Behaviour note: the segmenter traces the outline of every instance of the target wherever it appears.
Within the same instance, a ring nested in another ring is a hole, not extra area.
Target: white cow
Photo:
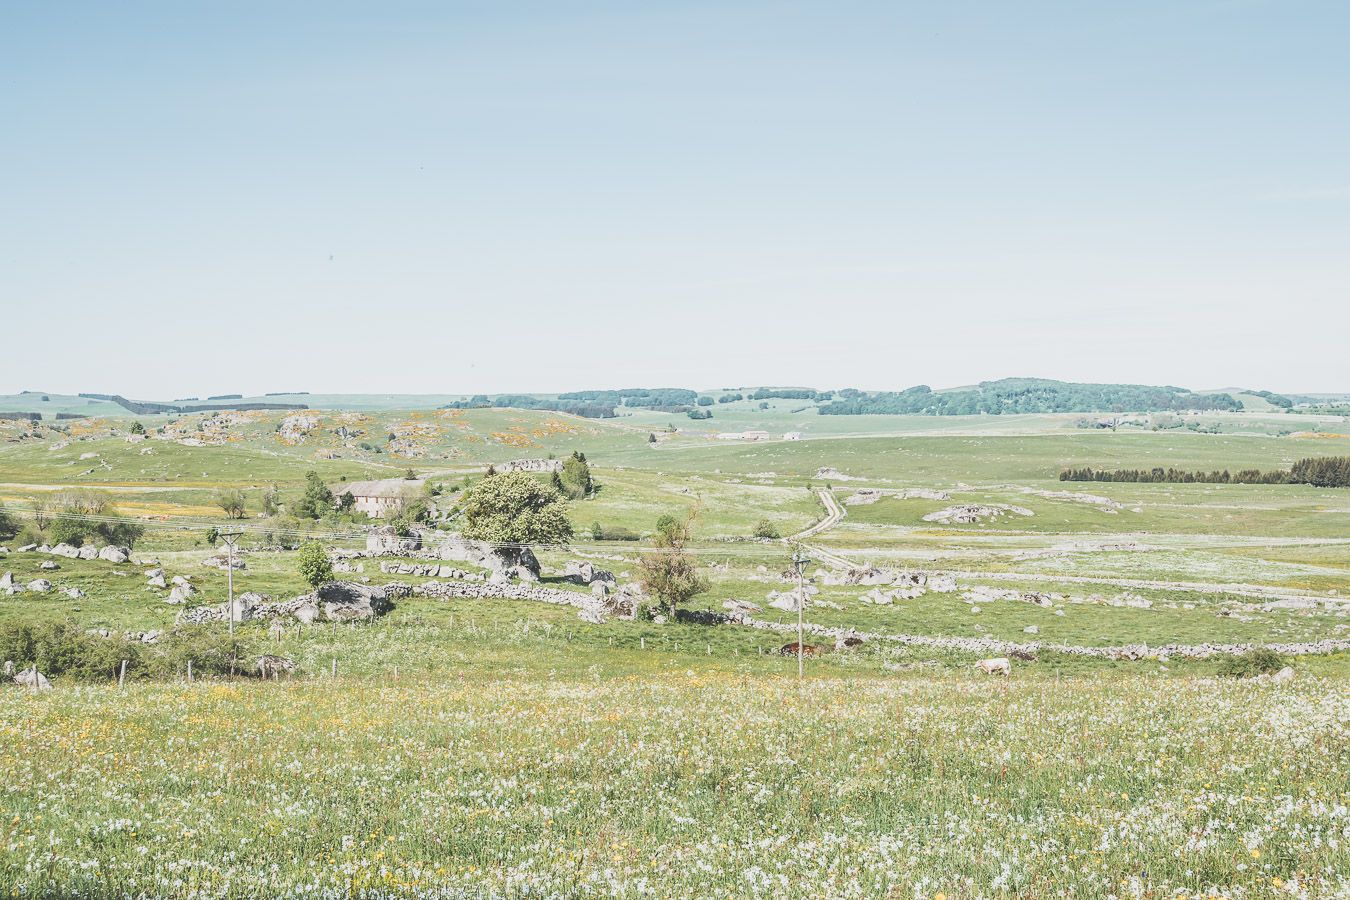
[[[1011,675],[1011,665],[1008,658],[991,658],[981,660],[976,663],[976,668],[982,672],[989,675],[999,674],[1006,677]]]

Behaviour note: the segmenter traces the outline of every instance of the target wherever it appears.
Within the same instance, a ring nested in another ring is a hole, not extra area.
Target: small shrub
[[[781,538],[781,534],[775,525],[769,519],[761,519],[754,528],[753,537],[764,539],[777,539]]]
[[[323,584],[333,579],[333,570],[332,565],[322,544],[316,541],[311,541],[303,545],[299,551],[297,565],[298,572],[313,589]]]
[[[1248,678],[1263,674],[1273,674],[1285,667],[1286,661],[1280,654],[1267,648],[1256,648],[1245,653],[1226,657],[1219,663],[1218,674],[1225,677],[1240,678]]]

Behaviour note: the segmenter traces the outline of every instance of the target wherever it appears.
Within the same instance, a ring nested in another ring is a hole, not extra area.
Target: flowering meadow
[[[825,677],[799,684],[778,675],[692,672],[624,677],[465,677],[396,682],[367,680],[71,686],[40,694],[0,691],[0,895],[19,897],[571,897],[575,896],[948,898],[1011,897],[1350,897],[1350,691],[1343,680],[1308,677],[1291,684],[1138,675],[998,681],[948,673],[929,679]]]

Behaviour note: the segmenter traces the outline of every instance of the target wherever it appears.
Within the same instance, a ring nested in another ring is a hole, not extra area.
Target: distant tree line
[[[1299,460],[1288,470],[1270,470],[1244,469],[1232,474],[1229,470],[1197,471],[1157,467],[1146,469],[1095,470],[1089,467],[1066,469],[1059,474],[1060,481],[1069,482],[1172,483],[1259,484],[1304,484],[1319,487],[1350,487],[1350,457],[1316,457]]]
[[[624,406],[657,409],[679,406],[692,406],[698,401],[698,393],[692,390],[679,388],[633,388],[629,389],[577,391],[559,394],[557,399],[606,403],[612,406]]]
[[[935,392],[928,385],[919,385],[900,392],[865,392],[849,389],[838,391],[834,401],[818,408],[821,415],[898,414],[935,415],[978,415],[1112,411],[1153,412],[1199,410],[1241,410],[1241,403],[1228,394],[1197,394],[1181,387],[1116,384],[1078,384],[1039,379],[1004,379],[999,381],[983,382],[971,389]]]
[[[835,394],[831,391],[818,391],[810,389],[779,389],[759,388],[749,395],[751,400],[784,399],[831,400]]]
[[[546,399],[528,395],[508,394],[494,397],[483,395],[475,395],[468,400],[454,401],[441,407],[445,409],[512,408],[562,412],[588,418],[613,418],[616,414],[613,406],[600,403],[593,403]]]
[[[79,393],[78,397],[116,403],[136,415],[146,415],[164,413],[182,413],[216,411],[227,409],[244,411],[249,410],[288,410],[309,409],[306,404],[293,404],[254,402],[226,406],[216,405],[191,405],[171,404],[143,401],[132,401],[120,395],[113,395],[93,393]]]

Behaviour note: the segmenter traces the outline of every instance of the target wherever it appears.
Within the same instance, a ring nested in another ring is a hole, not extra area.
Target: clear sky
[[[147,398],[274,390],[448,392],[780,383],[875,389],[956,385],[1012,375],[1297,391],[1350,390],[1350,3],[1289,0],[1144,0],[1140,2],[770,2],[766,0],[467,2],[52,3],[0,6],[0,390],[105,391]]]

